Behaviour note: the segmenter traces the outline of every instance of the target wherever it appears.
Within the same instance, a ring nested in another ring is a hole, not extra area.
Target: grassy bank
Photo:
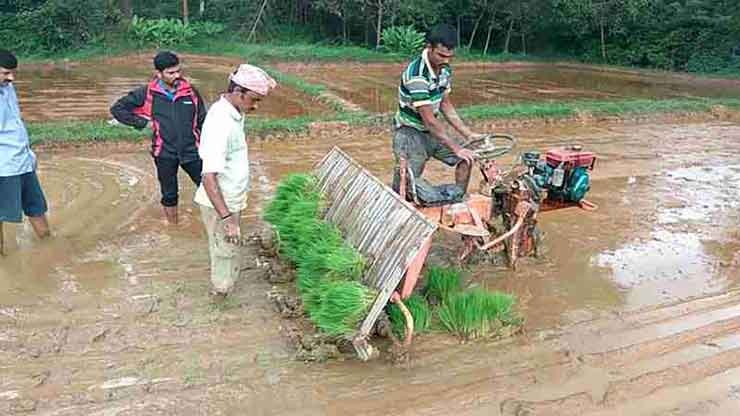
[[[93,42],[80,49],[50,53],[46,52],[20,56],[21,63],[31,63],[67,60],[82,60],[124,55],[132,53],[138,53],[144,50],[171,49],[181,53],[189,53],[216,56],[231,56],[243,58],[251,63],[266,64],[273,62],[344,62],[348,61],[359,62],[406,62],[410,57],[400,54],[384,52],[373,48],[359,46],[312,43],[301,41],[286,43],[247,43],[241,39],[232,39],[224,38],[178,45],[158,47],[154,45],[140,47],[122,34],[114,34],[105,39]],[[502,53],[485,55],[476,51],[470,51],[460,48],[455,61],[505,62],[510,61],[563,61],[563,56],[556,59],[551,57]]]
[[[706,112],[719,105],[735,110],[740,111],[740,99],[685,99],[651,100],[587,101],[556,103],[526,103],[503,106],[477,105],[463,108],[459,111],[466,120],[477,120],[557,118],[567,118],[590,114],[596,116],[630,116],[636,114],[680,113],[689,112]],[[149,133],[122,126],[112,126],[104,121],[77,121],[73,122],[39,122],[27,123],[33,144],[67,143],[95,141],[134,141],[146,139]],[[391,115],[375,115],[363,113],[345,113],[339,112],[332,116],[322,117],[299,117],[284,119],[249,118],[247,122],[250,136],[262,136],[273,133],[304,133],[312,122],[342,122],[352,126],[373,125],[386,122]]]
[[[735,109],[740,109],[740,99],[727,98],[725,99],[674,99],[658,100],[636,99],[612,101],[587,101],[552,103],[526,103],[503,106],[481,105],[471,106],[461,109],[460,113],[465,118],[475,120],[521,118],[540,118],[545,117],[562,118],[573,117],[580,114],[591,114],[596,116],[613,115],[628,115],[638,113],[648,114],[678,112],[702,112],[709,111],[713,106],[721,105]]]

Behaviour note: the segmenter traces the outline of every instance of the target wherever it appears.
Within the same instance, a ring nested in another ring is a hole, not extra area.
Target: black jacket
[[[174,99],[170,99],[160,85],[159,80],[155,78],[146,85],[130,92],[115,103],[110,110],[114,118],[123,124],[140,129],[144,128],[151,120],[153,132],[151,153],[155,157],[173,159],[178,159],[182,163],[187,163],[199,159],[197,148],[199,144],[201,130],[206,114],[206,106],[198,91],[185,80],[179,80],[174,95]]]

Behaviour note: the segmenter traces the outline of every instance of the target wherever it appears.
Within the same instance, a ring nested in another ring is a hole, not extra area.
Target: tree
[[[132,1],[130,0],[119,0],[119,8],[121,12],[122,16],[130,20],[133,16],[133,12]]]
[[[590,34],[592,28],[597,28],[602,61],[606,62],[608,58],[607,49],[607,39],[609,35],[624,32],[629,25],[643,14],[650,5],[650,0],[552,0],[558,17],[568,27],[579,37]]]
[[[387,14],[396,12],[399,0],[368,0],[371,9],[374,9],[375,13],[375,31],[376,35],[375,44],[376,49],[380,47],[384,18]]]
[[[349,42],[348,23],[351,11],[359,8],[361,0],[316,0],[315,3],[317,9],[325,11],[339,18],[342,25],[342,40],[345,44]]]

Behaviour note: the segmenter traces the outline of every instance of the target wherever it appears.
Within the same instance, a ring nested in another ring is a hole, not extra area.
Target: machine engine
[[[541,159],[540,153],[535,151],[525,152],[522,156],[522,163],[528,168],[528,172],[523,176],[534,193],[535,199],[539,202],[546,200],[563,203],[579,203],[590,189],[590,179],[589,170],[593,169],[596,158],[594,153],[583,151],[580,146],[571,146],[566,148],[554,149],[547,152],[544,159]]]

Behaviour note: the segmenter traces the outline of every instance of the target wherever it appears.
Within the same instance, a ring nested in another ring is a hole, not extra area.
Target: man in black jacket
[[[195,184],[196,188],[200,185],[202,165],[197,149],[199,142],[201,129],[206,115],[206,105],[198,92],[182,75],[179,59],[174,53],[166,51],[157,54],[154,59],[155,77],[146,85],[132,91],[117,101],[110,109],[112,115],[120,123],[140,129],[148,127],[152,130],[152,152],[162,195],[161,201],[167,221],[172,224],[177,224],[178,184],[177,178],[178,168],[182,167]]]

